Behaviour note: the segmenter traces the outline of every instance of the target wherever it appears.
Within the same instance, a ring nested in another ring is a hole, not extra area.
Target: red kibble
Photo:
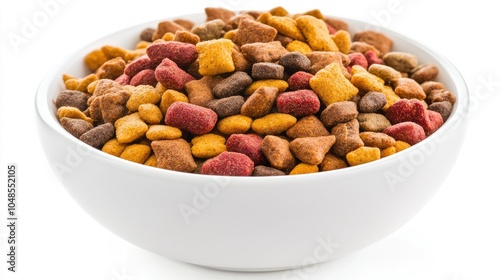
[[[194,80],[194,78],[186,72],[178,67],[176,63],[166,57],[161,63],[155,70],[155,76],[158,82],[159,82],[167,89],[171,89],[180,90],[184,89],[186,83],[190,81]]]
[[[253,161],[255,165],[263,165],[266,161],[265,157],[261,150],[261,147],[263,142],[263,138],[256,134],[233,134],[226,140],[226,145],[227,151],[241,153],[246,155]]]
[[[126,67],[124,71],[124,73],[131,77],[135,76],[137,74],[143,70],[148,69],[155,69],[161,61],[155,62],[150,59],[147,55],[144,55],[140,57],[129,63]]]
[[[386,129],[382,132],[392,137],[396,140],[403,141],[411,145],[413,145],[425,139],[426,135],[424,129],[419,125],[413,122],[407,121],[409,122],[402,122],[391,126]]]
[[[163,42],[155,43],[151,44],[146,50],[148,57],[153,61],[158,62],[168,58],[174,62],[179,66],[182,67],[190,64],[196,60],[198,56],[196,46],[192,44],[174,41]]]
[[[303,71],[298,71],[290,76],[287,82],[289,87],[287,88],[291,91],[293,91],[303,89],[311,89],[309,82],[310,80],[314,75],[311,74]]]
[[[383,60],[374,52],[375,51],[370,50],[366,52],[365,51],[364,55],[368,63],[368,67],[369,66],[373,64],[384,64]]]
[[[130,81],[130,85],[134,86],[143,85],[147,85],[156,86],[157,82],[157,80],[155,76],[155,71],[151,69],[146,69],[141,71],[134,76],[132,78]]]
[[[424,130],[427,136],[431,134],[439,128],[444,122],[442,117],[440,114],[430,110],[425,109],[424,104],[420,101],[416,99],[401,99],[388,108],[386,115],[387,119],[393,124],[410,121],[415,123],[421,126]]]
[[[212,110],[207,108],[192,104],[184,102],[174,102],[167,110],[165,117],[165,123],[168,125],[173,126],[186,131],[195,135],[201,135],[209,133],[215,126],[217,119],[217,114]]]
[[[215,157],[206,161],[202,166],[201,171],[202,174],[212,175],[231,176],[249,176],[252,174],[254,167],[254,162],[246,155],[240,153],[232,152],[223,152]]]
[[[279,112],[292,115],[298,117],[312,115],[318,112],[320,108],[320,102],[318,96],[311,90],[299,90],[291,92],[285,92],[279,95],[276,101],[277,108]]]
[[[351,61],[349,65],[349,69],[353,67],[351,66],[358,65],[366,69],[368,68],[368,62],[366,58],[362,53],[358,52],[356,52],[348,54],[348,56]]]
[[[130,81],[130,77],[128,75],[124,74],[121,75],[114,80],[117,83],[122,86],[129,85]]]

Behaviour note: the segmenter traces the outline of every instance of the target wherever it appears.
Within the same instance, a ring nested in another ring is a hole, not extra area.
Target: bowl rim
[[[338,177],[349,177],[377,167],[384,167],[409,155],[421,147],[439,139],[445,138],[448,131],[456,129],[458,125],[462,125],[467,118],[470,104],[470,94],[465,80],[459,71],[445,56],[430,48],[400,33],[383,26],[370,25],[389,37],[401,39],[425,52],[436,62],[444,66],[440,71],[446,70],[458,90],[454,93],[457,98],[450,116],[446,122],[435,132],[420,142],[396,154],[367,163],[340,169],[307,174],[299,174],[291,176],[227,176],[190,173],[175,171],[148,166],[128,161],[106,153],[81,141],[66,131],[54,117],[46,104],[50,86],[54,81],[59,71],[71,63],[72,58],[86,50],[91,46],[111,36],[126,32],[132,29],[145,28],[157,24],[160,20],[156,19],[151,21],[124,28],[96,39],[63,58],[45,74],[38,86],[35,97],[35,108],[37,117],[53,132],[71,143],[84,149],[89,157],[108,162],[118,169],[132,169],[134,173],[140,174],[152,178],[163,179],[167,178],[170,182],[174,181],[182,183],[187,180],[191,182],[195,181],[204,182],[208,179],[228,179],[237,184],[244,181],[251,180],[258,184],[264,180],[280,178],[284,183],[301,181],[308,184],[312,180],[334,179]],[[338,16],[331,17],[345,21],[350,24],[369,26],[369,23],[356,19]],[[200,17],[205,13],[195,13],[169,17],[161,20]],[[353,30],[348,30],[351,35]]]

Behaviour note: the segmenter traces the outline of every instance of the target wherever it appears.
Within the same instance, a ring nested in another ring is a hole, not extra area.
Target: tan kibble
[[[292,169],[295,165],[295,159],[290,150],[288,141],[280,137],[271,135],[267,135],[264,139],[262,146],[262,151],[264,155],[271,165],[273,167],[282,170],[288,171]]]
[[[341,169],[347,167],[347,166],[346,162],[342,159],[333,155],[329,153],[325,155],[325,156],[319,167],[321,171],[327,171]]]
[[[139,144],[134,144],[127,146],[120,156],[120,158],[128,160],[134,162],[142,164],[149,158],[151,153],[151,149],[149,145]]]
[[[114,138],[106,142],[102,148],[102,151],[111,155],[113,155],[119,157],[123,152],[128,145],[128,144],[121,143],[115,138]]]
[[[120,143],[130,143],[144,136],[148,129],[148,125],[141,119],[139,113],[134,113],[129,115],[128,115],[117,120],[114,125],[116,132],[116,137]]]
[[[129,99],[126,106],[131,112],[137,112],[140,105],[145,104],[152,103],[150,104],[155,104],[160,101],[161,97],[160,93],[153,87],[148,85],[139,85],[133,90]]]
[[[77,119],[81,119],[86,121],[90,123],[91,125],[93,122],[93,120],[87,116],[77,108],[69,106],[61,106],[57,111],[57,115],[59,119],[66,118]]]
[[[313,16],[307,15],[300,16],[295,19],[298,27],[302,33],[313,50],[322,51],[339,51],[338,47],[329,35],[329,32],[325,22],[324,21]]]
[[[335,142],[335,136],[331,135],[327,136],[311,137],[298,138],[290,142],[290,149],[294,156],[304,163],[314,165],[318,165],[323,161],[324,157],[329,150]]]
[[[178,128],[166,125],[150,125],[146,133],[146,138],[152,141],[159,140],[172,140],[177,139],[182,137],[182,131]]]
[[[158,106],[155,105],[150,103],[146,103],[148,104],[141,104],[138,109],[139,114],[142,120],[143,120],[148,124],[159,124],[163,119],[163,115],[161,111]]]
[[[289,175],[307,174],[319,172],[319,169],[317,165],[313,165],[305,163],[300,163],[294,167],[290,172]]]
[[[180,92],[175,90],[170,89],[165,91],[161,97],[160,105],[160,109],[163,114],[166,114],[168,108],[175,102],[189,102],[189,101],[188,97],[184,94]]]
[[[157,159],[157,167],[170,170],[190,173],[196,171],[197,165],[193,158],[191,151],[190,144],[183,139],[177,139],[175,140],[168,140],[152,141],[151,146]]]

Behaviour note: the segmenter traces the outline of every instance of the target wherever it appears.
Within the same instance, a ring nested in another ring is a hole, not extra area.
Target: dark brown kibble
[[[350,152],[364,145],[362,140],[359,135],[359,122],[355,119],[348,122],[339,124],[335,126],[332,130],[332,135],[335,135],[336,140],[332,148],[333,154],[338,157],[343,157]]]
[[[311,62],[306,56],[301,53],[297,52],[291,52],[284,55],[279,59],[278,63],[283,66],[288,74],[292,74],[299,71],[308,71],[309,67],[311,66]]]
[[[374,91],[371,91],[367,93],[359,100],[358,105],[359,111],[363,113],[373,113],[385,106],[387,102],[387,98],[386,97],[383,93]]]
[[[86,121],[81,119],[75,119],[64,117],[60,119],[60,122],[64,129],[77,138],[78,138],[86,132],[94,128],[93,125]]]
[[[56,108],[58,109],[63,106],[68,106],[77,108],[81,111],[85,111],[87,108],[87,101],[89,97],[87,94],[79,91],[73,90],[64,90],[59,93],[59,94],[55,102]]]
[[[430,64],[425,64],[417,66],[415,69],[413,69],[410,77],[416,81],[417,83],[421,84],[427,81],[432,81],[436,78],[439,73],[439,69],[436,65]]]
[[[262,63],[257,63],[253,64],[252,69],[252,78],[256,80],[273,79],[283,79],[284,73],[284,67],[278,64],[267,62],[260,62]]]
[[[320,119],[326,127],[334,126],[339,123],[347,122],[356,118],[358,114],[356,103],[351,101],[342,101],[340,102],[335,102],[329,105],[321,114]]]
[[[391,125],[391,124],[387,118],[382,114],[374,113],[362,113],[357,116],[361,132],[362,131],[367,131],[380,132]]]
[[[223,80],[217,85],[213,89],[213,93],[216,98],[224,98],[228,97],[242,94],[245,90],[253,81],[251,77],[247,73],[239,71],[241,72],[236,72],[227,78]]]
[[[437,90],[432,90],[430,94],[427,95],[426,101],[430,104],[437,102],[446,101],[450,102],[453,105],[455,103],[456,99],[455,95],[449,91],[444,89],[435,89]]]
[[[154,32],[155,34],[155,29],[151,28],[146,28],[148,29],[143,30],[140,35],[140,38],[142,41],[151,42],[154,40],[152,39]]]
[[[287,175],[282,171],[271,167],[260,165],[255,167],[253,171],[252,176],[280,176]]]
[[[89,145],[95,148],[96,148],[100,149],[106,142],[110,140],[115,136],[115,132],[113,124],[109,123],[105,123],[105,124],[100,125],[88,131],[80,136],[80,140]]]
[[[232,96],[227,98],[219,99],[215,99],[207,103],[207,107],[215,111],[220,119],[230,116],[239,114],[242,106],[246,100],[241,96]]]
[[[453,105],[448,101],[441,101],[439,102],[435,102],[430,105],[429,105],[428,109],[439,113],[442,117],[445,122],[449,117],[451,114],[453,107]]]

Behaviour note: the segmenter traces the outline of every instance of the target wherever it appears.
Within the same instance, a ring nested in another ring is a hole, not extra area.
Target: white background
[[[6,178],[6,164],[17,163],[19,172],[18,214],[19,218],[18,247],[18,273],[6,272],[6,229],[5,224],[6,179],[1,179],[0,279],[144,280],[169,279],[283,279],[284,272],[262,273],[237,273],[217,271],[181,263],[155,255],[134,246],[108,232],[80,209],[69,197],[49,167],[39,144],[35,124],[34,96],[38,85],[46,72],[82,46],[109,33],[144,22],[203,11],[205,6],[223,6],[230,9],[249,10],[265,10],[281,5],[294,14],[319,7],[325,14],[359,19],[376,23],[407,35],[443,54],[457,66],[468,83],[472,101],[467,138],[454,168],[436,196],[413,220],[392,235],[370,247],[342,259],[318,265],[313,273],[307,275],[307,279],[408,279],[447,280],[500,279],[500,186],[498,178],[500,164],[498,114],[500,81],[498,43],[500,21],[493,1],[479,0],[469,2],[392,0],[362,1],[291,1],[190,0],[176,1],[176,8],[168,4],[175,2],[146,0],[134,1],[61,0],[45,23],[41,14],[45,12],[39,2],[46,3],[50,0],[0,1],[1,50],[0,55],[1,157],[0,178]],[[39,27],[17,47],[8,38],[13,34],[20,35],[27,21],[33,22],[38,15]]]

